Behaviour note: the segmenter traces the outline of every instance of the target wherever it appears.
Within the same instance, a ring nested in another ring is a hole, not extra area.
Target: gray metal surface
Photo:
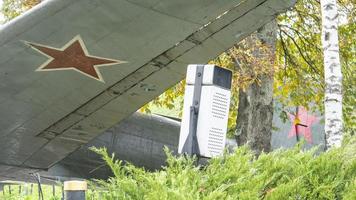
[[[106,178],[111,174],[100,156],[88,149],[90,146],[101,147],[106,147],[109,153],[115,152],[116,158],[150,170],[160,169],[165,163],[166,156],[163,150],[164,146],[166,146],[176,154],[179,138],[180,122],[175,121],[164,117],[153,115],[147,115],[139,113],[135,113],[130,117],[124,120],[117,125],[113,127],[100,136],[67,157],[51,168],[49,169],[48,173],[52,176],[68,177],[89,178],[97,177]]]
[[[163,149],[166,145],[173,154],[177,156],[180,127],[181,122],[157,115],[149,115],[138,113],[134,114],[113,127],[89,143],[67,157],[55,165],[46,172],[40,173],[45,177],[55,179],[55,177],[68,178],[98,178],[105,179],[111,175],[111,171],[97,154],[87,148],[94,146],[97,147],[106,147],[109,153],[115,152],[116,158],[125,162],[129,162],[139,167],[143,167],[148,170],[157,170],[166,165],[166,156]],[[226,143],[230,151],[237,145],[235,140],[227,140]]]
[[[111,172],[103,162],[100,156],[88,149],[93,146],[98,147],[106,147],[109,153],[115,152],[116,158],[125,162],[129,162],[139,167],[143,167],[148,170],[157,170],[166,165],[166,156],[163,150],[166,145],[173,154],[177,156],[180,127],[180,122],[169,118],[156,115],[149,115],[138,113],[134,114],[113,127],[100,136],[67,157],[54,166],[46,173],[42,173],[43,176],[52,177],[62,177],[62,179],[66,177],[89,178],[100,178],[105,179],[111,175]],[[237,145],[235,140],[229,139],[226,142],[227,148],[231,151]]]
[[[86,198],[85,191],[66,191],[65,194],[64,200],[85,200]]]
[[[52,167],[47,171],[32,170],[32,174],[39,172],[43,176],[42,180],[46,181],[46,177],[54,180],[58,177],[65,178],[106,178],[110,175],[110,171],[105,164],[99,155],[89,149],[89,147],[106,147],[109,153],[115,152],[116,158],[150,170],[158,169],[165,164],[165,155],[163,151],[165,145],[176,154],[179,138],[180,122],[160,116],[152,115],[147,115],[139,113],[134,114],[113,127],[87,144],[83,146]],[[13,171],[0,167],[0,170],[7,173],[0,174],[0,180],[10,180],[33,181],[33,177],[29,175],[30,171],[27,169],[21,169],[7,168]]]
[[[65,158],[56,164],[47,171],[41,171],[35,170],[31,173],[40,173],[41,179],[44,183],[48,183],[59,180],[61,181],[68,180],[75,178],[84,179],[96,178],[105,179],[112,175],[110,170],[99,155],[90,150],[89,147],[106,147],[109,153],[115,153],[115,157],[125,162],[129,162],[137,166],[150,170],[156,170],[165,165],[166,156],[163,149],[166,145],[176,156],[178,146],[180,126],[180,122],[165,117],[154,115],[148,115],[139,113],[135,113],[131,116],[124,120],[76,151]],[[25,169],[17,169],[19,170],[9,171],[5,174],[0,175],[0,180],[17,180],[35,182],[34,178],[29,175],[30,171]],[[227,140],[227,145],[230,149],[236,146],[235,140]]]
[[[156,170],[164,166],[166,157],[163,151],[165,145],[176,155],[179,140],[180,122],[166,117],[155,115],[148,115],[139,113],[135,113],[116,125],[77,150],[56,164],[47,171],[41,171],[28,169],[0,166],[1,171],[5,173],[0,174],[0,180],[6,180],[35,181],[28,173],[40,173],[42,177],[42,181],[46,183],[58,180],[67,180],[75,178],[87,178],[85,179],[96,178],[105,179],[112,175],[110,170],[101,159],[101,157],[89,149],[89,147],[106,147],[109,153],[115,153],[117,159],[132,163],[136,166],[143,167],[149,170]],[[288,118],[284,120],[280,117],[282,111],[294,114],[296,110],[294,106],[282,109],[281,104],[275,103],[273,124],[274,128],[272,136],[272,145],[273,149],[294,147],[297,142],[295,134],[291,137],[287,136],[293,127],[293,122]],[[307,112],[312,116],[316,116],[319,120],[311,125],[312,143],[306,142],[304,147],[308,149],[320,145],[322,150],[325,143],[323,132],[323,119],[319,112]],[[236,141],[232,139],[227,139],[226,144],[230,151],[237,146]],[[304,138],[302,134],[299,137]]]
[[[294,0],[193,0],[176,0],[172,1],[154,0],[49,0],[2,27],[0,31],[0,146],[0,176],[22,168],[24,173],[40,169],[46,170],[103,132],[128,116],[146,103],[183,78],[187,63],[205,63],[273,18],[280,12],[293,5]],[[126,61],[126,63],[111,66],[99,67],[105,83],[98,81],[74,70],[36,71],[49,58],[26,45],[24,41],[40,44],[59,49],[63,47],[77,35],[81,37],[90,55]]]

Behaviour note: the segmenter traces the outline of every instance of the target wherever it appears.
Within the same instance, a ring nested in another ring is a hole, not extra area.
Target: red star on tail
[[[308,143],[312,143],[312,135],[311,128],[312,124],[317,123],[319,120],[316,116],[310,115],[304,107],[299,107],[299,109],[296,115],[297,116],[288,113],[290,119],[292,123],[292,126],[290,132],[289,130],[288,138],[299,135],[303,135],[305,139]]]

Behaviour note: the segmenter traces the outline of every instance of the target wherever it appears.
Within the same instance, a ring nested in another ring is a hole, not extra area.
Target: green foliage
[[[260,40],[257,39],[255,33],[226,52],[221,54],[215,59],[209,62],[209,64],[214,64],[224,68],[230,69],[233,73],[233,77],[232,82],[230,108],[228,122],[228,136],[232,137],[236,124],[236,120],[239,95],[239,90],[241,89],[245,90],[249,85],[255,82],[259,84],[261,76],[273,76],[274,68],[273,63],[274,61],[273,56],[270,56],[272,50],[266,45],[262,44]],[[142,112],[150,113],[152,109],[160,114],[168,113],[164,110],[182,110],[183,102],[183,98],[185,86],[185,79],[173,87],[168,90],[160,96],[140,109]],[[176,115],[172,117],[180,117],[182,113],[175,111]],[[265,55],[256,58],[255,53],[259,51],[259,55]],[[237,59],[239,64],[236,64]]]
[[[317,1],[303,0],[299,0],[293,10],[283,14],[278,17],[279,25],[279,36],[277,44],[277,58],[278,70],[275,76],[275,87],[274,92],[276,97],[286,105],[302,105],[307,108],[314,105],[311,109],[316,109],[323,111],[324,107],[323,103],[324,97],[324,73],[322,48],[320,35],[321,33],[321,22],[320,3]],[[356,125],[355,101],[356,91],[356,75],[354,72],[356,69],[356,33],[355,0],[338,0],[339,10],[339,15],[347,15],[347,23],[339,26],[339,38],[340,54],[343,77],[343,108],[345,131],[356,131]]]
[[[4,190],[0,192],[0,200],[38,200],[39,195],[38,194],[38,186],[37,184],[33,184],[33,188],[31,193],[30,187],[31,183],[22,183],[24,184],[16,185],[11,185],[11,192],[9,191],[10,189],[8,185],[4,185]],[[55,189],[55,196],[53,196],[53,190],[52,185],[46,185],[42,184],[41,187],[43,192],[43,196],[45,200],[60,200],[62,195],[61,186],[56,184]]]
[[[167,160],[167,166],[159,171],[149,172],[130,164],[124,165],[113,156],[109,156],[105,148],[93,150],[101,155],[115,175],[107,180],[94,180],[91,184],[94,190],[88,195],[88,199],[155,199],[191,200],[202,199],[210,200],[217,199],[282,199],[355,199],[356,193],[356,158],[354,154],[356,150],[356,138],[350,138],[347,144],[340,148],[316,155],[315,150],[303,152],[299,147],[287,150],[280,150],[267,154],[263,154],[258,158],[246,147],[239,148],[232,154],[226,154],[222,157],[211,159],[206,166],[196,165],[196,158],[182,157],[184,156],[174,157],[166,148]]]
[[[40,3],[40,0],[3,0],[3,4],[1,10],[4,16],[6,21],[8,21],[18,16],[27,10]]]
[[[278,17],[278,38],[276,46],[276,57],[274,66],[260,58],[255,58],[250,54],[259,48],[264,48],[260,43],[250,43],[252,37],[249,37],[222,54],[210,62],[230,69],[234,71],[232,94],[229,119],[229,125],[230,133],[235,127],[235,123],[237,112],[239,89],[243,89],[253,82],[258,82],[261,75],[273,75],[275,79],[274,86],[274,95],[277,100],[288,106],[292,106],[301,105],[310,109],[323,111],[324,87],[323,54],[322,56],[320,33],[321,33],[320,5],[319,1],[299,0],[294,8],[286,13],[282,14]],[[355,111],[356,99],[356,73],[356,39],[355,4],[354,0],[338,0],[340,6],[339,13],[347,16],[348,23],[344,24],[339,27],[339,37],[340,53],[343,76],[343,107],[345,130],[347,132],[356,132],[356,115]],[[184,81],[176,86],[168,90],[166,95],[162,95],[144,108],[150,108],[153,104],[163,108],[170,109],[175,98],[184,94]],[[272,53],[270,60],[275,60]],[[177,105],[182,105],[182,97],[179,104]],[[238,67],[236,64],[238,59]]]

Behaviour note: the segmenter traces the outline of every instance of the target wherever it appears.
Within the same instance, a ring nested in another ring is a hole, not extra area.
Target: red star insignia
[[[295,116],[289,113],[288,114],[290,119],[292,123],[292,126],[290,131],[289,132],[288,137],[290,138],[297,135],[303,135],[305,139],[308,143],[312,143],[312,133],[311,128],[312,124],[316,123],[320,120],[317,117],[307,113],[309,112],[303,107],[299,107],[298,111]]]
[[[43,71],[66,70],[74,70],[79,72],[91,78],[104,82],[104,80],[98,68],[99,67],[119,64],[126,63],[125,61],[110,59],[101,57],[93,56],[89,54],[85,45],[81,37],[78,35],[71,40],[60,49],[43,45],[30,42],[25,42],[29,45],[35,50],[49,58],[46,62],[41,65],[36,71]]]

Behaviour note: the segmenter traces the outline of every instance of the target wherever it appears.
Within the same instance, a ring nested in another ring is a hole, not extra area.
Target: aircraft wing
[[[0,163],[1,173],[5,175],[7,170],[23,168],[34,169],[47,169],[80,147],[123,119],[185,77],[186,64],[193,63],[205,63],[248,35],[294,4],[294,0],[126,0],[47,0],[28,12],[3,26],[0,31]]]

